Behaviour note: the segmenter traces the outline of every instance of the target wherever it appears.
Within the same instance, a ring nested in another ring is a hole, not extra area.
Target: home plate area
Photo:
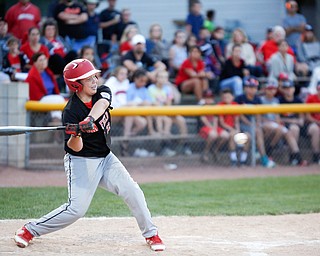
[[[320,214],[306,214],[302,215],[258,216],[232,217],[234,216],[194,217],[179,216],[171,217],[153,217],[154,221],[159,229],[159,234],[168,248],[163,252],[154,252],[149,249],[140,233],[134,218],[130,217],[116,218],[83,218],[63,230],[34,239],[28,247],[23,249],[16,246],[13,240],[14,232],[21,226],[29,220],[0,220],[0,255],[118,255],[175,255],[179,256],[210,255],[228,256],[232,255],[257,256],[275,255],[280,256],[320,255]]]

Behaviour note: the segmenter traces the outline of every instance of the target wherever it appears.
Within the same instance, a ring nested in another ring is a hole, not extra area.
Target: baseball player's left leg
[[[142,235],[146,237],[154,235],[157,231],[156,226],[152,222],[151,215],[146,203],[144,195],[138,184],[134,181],[123,165],[117,157],[112,153],[110,153],[105,160],[101,167],[104,171],[104,175],[100,183],[100,186],[117,195],[121,197],[126,203],[131,211],[133,215],[137,220],[139,227],[142,231]]]
[[[147,242],[150,246],[152,250],[160,251],[165,249],[164,245],[157,233],[157,228],[153,223],[149,209],[148,209],[144,194],[137,183],[134,181],[126,169],[116,156],[111,152],[106,158],[104,163],[100,166],[104,171],[104,175],[100,183],[100,186],[117,195],[118,195],[125,201],[133,215],[136,219],[143,236],[145,237]]]

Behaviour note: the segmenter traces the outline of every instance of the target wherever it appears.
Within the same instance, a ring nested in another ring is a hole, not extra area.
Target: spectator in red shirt
[[[320,113],[307,113],[306,115],[306,119],[308,123],[307,133],[311,138],[311,142],[313,153],[313,162],[320,165]],[[319,105],[320,101],[320,79],[317,83],[317,92],[318,93],[309,95],[306,101],[307,104],[318,103]]]
[[[23,40],[26,35],[31,27],[38,27],[39,23],[41,20],[41,13],[39,8],[33,4],[28,0],[19,0],[16,4],[9,8],[5,16],[5,19],[8,24],[8,32],[12,34],[18,38],[18,39]]]
[[[244,146],[239,149],[241,149],[240,156],[239,154],[240,159],[239,160],[236,151],[237,146],[234,140],[234,135],[240,132],[240,117],[237,115],[231,115],[225,114],[227,115],[219,115],[219,123],[218,132],[225,135],[229,140],[228,144],[230,161],[232,166],[240,165],[244,165],[247,158],[250,143],[247,141]],[[217,104],[222,106],[226,105],[237,105],[238,103],[234,101],[234,97],[231,89],[226,88],[222,92],[221,101]],[[251,134],[246,133],[249,139]]]
[[[60,92],[56,81],[52,72],[48,67],[48,60],[45,54],[41,52],[39,52],[33,55],[32,60],[34,63],[28,74],[26,81],[29,85],[29,96],[30,100],[34,100],[38,101],[42,99],[44,96],[49,95],[59,94]]]
[[[205,64],[202,59],[201,50],[198,46],[192,46],[189,50],[189,56],[181,65],[178,72],[175,82],[179,89],[182,93],[186,93],[188,94],[193,93],[198,101],[198,104],[204,105],[203,93],[208,90],[208,79],[211,79],[213,76],[212,72],[205,72]]]
[[[278,51],[278,43],[283,40],[285,39],[286,33],[283,27],[279,26],[275,26],[272,30],[271,39],[265,41],[258,50],[258,55],[260,62],[265,64],[270,58],[272,55]],[[292,54],[290,55],[294,56],[294,53],[291,47],[288,47],[287,53]]]
[[[33,63],[32,58],[35,53],[42,52],[48,59],[50,55],[49,54],[48,48],[44,45],[40,43],[40,32],[39,28],[35,27],[33,27],[29,29],[28,34],[28,40],[22,45],[20,49],[27,57],[29,61],[29,67],[27,68],[31,68],[31,66]]]

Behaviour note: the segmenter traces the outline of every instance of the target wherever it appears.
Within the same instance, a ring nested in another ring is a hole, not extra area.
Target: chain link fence
[[[124,164],[130,168],[143,165],[147,168],[151,165],[171,169],[186,166],[193,166],[199,168],[204,165],[229,167],[233,165],[239,165],[243,152],[247,151],[247,158],[240,164],[251,166],[263,164],[262,157],[263,152],[259,144],[259,138],[248,132],[250,139],[247,145],[238,145],[232,150],[233,139],[233,135],[226,136],[222,136],[221,129],[210,145],[207,138],[200,133],[203,124],[199,116],[183,116],[187,129],[187,133],[181,134],[181,128],[177,124],[173,123],[170,135],[148,135],[147,129],[134,136],[124,136],[124,129],[123,125],[125,117],[115,117],[112,121],[112,127],[111,131],[112,139],[112,150],[121,160]],[[27,168],[32,169],[63,169],[64,141],[64,131],[54,131],[28,134],[27,157]],[[261,129],[257,126],[253,126],[251,132],[256,134],[259,128],[263,136],[263,147],[269,158],[273,160],[276,164],[281,166],[293,164],[293,148],[289,141],[285,132],[279,135],[275,130],[271,132],[266,129]],[[312,163],[314,157],[307,125],[302,125],[300,129],[298,136],[297,144],[301,158],[305,162],[295,163],[298,164]],[[29,112],[29,120],[31,126],[50,126],[50,114],[41,112]],[[237,156],[238,162],[231,161]],[[256,117],[252,115],[252,119],[256,122]]]

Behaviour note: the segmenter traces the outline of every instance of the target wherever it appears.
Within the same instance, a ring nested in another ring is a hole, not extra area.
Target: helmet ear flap
[[[76,92],[81,92],[83,88],[83,86],[80,82],[76,81],[65,80],[66,83],[71,91]]]

